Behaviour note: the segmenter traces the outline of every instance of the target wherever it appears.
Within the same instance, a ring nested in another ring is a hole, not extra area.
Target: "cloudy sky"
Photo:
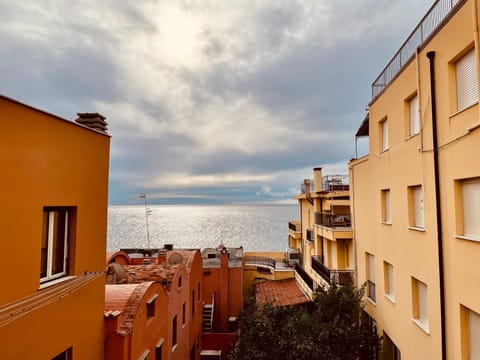
[[[364,117],[371,92],[370,85],[432,4],[432,0],[160,0],[118,1],[0,0],[0,93],[68,119],[74,119],[77,112],[99,112],[107,117],[111,137],[110,204],[139,204],[138,194],[145,193],[150,203],[206,203],[283,202],[299,191],[300,182],[312,176],[312,167],[323,166],[326,174],[347,173],[347,161],[355,156],[355,133]]]

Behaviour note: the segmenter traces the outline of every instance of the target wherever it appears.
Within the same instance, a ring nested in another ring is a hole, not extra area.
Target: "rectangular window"
[[[423,329],[427,332],[429,332],[428,307],[428,288],[426,284],[412,277],[412,303],[413,307],[412,310],[413,320]]]
[[[480,314],[471,310],[466,307],[462,306],[461,309],[461,325],[462,359],[480,359]]]
[[[408,189],[409,218],[409,226],[424,229],[424,198],[423,189],[421,185],[415,186],[409,186]]]
[[[195,311],[195,290],[192,290],[192,294],[191,305],[192,318],[194,317]]]
[[[385,223],[390,224],[391,222],[391,210],[390,193],[390,189],[383,189],[385,190],[381,190],[381,195],[382,215],[382,222]]]
[[[70,348],[52,358],[52,360],[71,360],[72,358],[72,348]]]
[[[380,141],[381,146],[380,148],[381,152],[388,150],[389,146],[388,126],[388,120],[386,119],[380,122],[380,136],[381,134]]]
[[[461,200],[462,206],[463,230],[460,231],[462,236],[480,241],[480,178],[476,178],[474,179],[461,181]]]
[[[58,208],[44,208],[43,213],[43,228],[41,248],[41,256],[40,281],[43,282],[58,278],[67,275],[67,270],[69,234],[69,212],[67,207],[60,207]]]
[[[419,96],[415,95],[408,101],[409,113],[409,136],[413,136],[419,133],[420,131],[420,123],[419,110],[418,97]]]
[[[177,344],[177,315],[175,315],[172,321],[172,351]]]
[[[367,253],[366,254],[366,260],[367,282],[367,294],[368,298],[374,302],[376,302],[375,283],[375,265],[374,261],[375,261],[374,255]]]
[[[182,286],[182,279],[181,275],[178,279],[178,288],[179,290]]]
[[[161,339],[159,343],[156,345],[155,350],[155,360],[162,360],[162,356],[164,339]]]
[[[399,349],[385,331],[383,333],[383,348],[382,346],[383,354],[383,359],[386,360],[401,360],[401,354]]]
[[[156,298],[159,296],[156,294],[146,303],[146,307],[147,319],[151,318],[155,316],[155,310]]]
[[[395,301],[394,288],[393,267],[390,263],[384,261],[384,288],[385,294],[391,301]]]
[[[456,89],[457,107],[457,111],[461,111],[478,102],[478,77],[476,60],[475,55],[475,49],[472,49],[455,63]]]
[[[187,304],[183,303],[182,310],[182,325],[185,325],[186,317],[186,305]]]

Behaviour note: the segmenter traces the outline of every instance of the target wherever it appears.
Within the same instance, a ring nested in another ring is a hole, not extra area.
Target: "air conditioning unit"
[[[298,265],[300,258],[300,254],[298,250],[289,248],[286,252],[286,261],[289,266],[293,266],[296,262]]]

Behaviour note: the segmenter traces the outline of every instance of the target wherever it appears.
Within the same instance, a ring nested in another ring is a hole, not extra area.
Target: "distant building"
[[[77,124],[0,95],[1,122],[0,141],[1,195],[3,210],[0,222],[2,230],[1,243],[3,257],[0,267],[5,274],[16,268],[15,276],[4,276],[0,293],[0,359],[103,359],[104,325],[103,321],[105,281],[104,272],[106,243],[109,148],[110,138],[106,133],[106,119],[98,114],[80,114]]]
[[[480,258],[480,158],[477,153],[480,142],[480,121],[478,100],[479,40],[478,32],[480,0],[435,1],[432,7],[372,85],[372,97],[367,115],[356,136],[369,138],[369,154],[350,162],[350,182],[352,189],[352,207],[358,263],[358,283],[367,285],[366,310],[383,338],[383,359],[480,359],[480,293],[476,286],[480,281],[480,273],[474,269]]]
[[[161,249],[125,249],[108,256],[107,284],[105,308],[106,338],[106,359],[146,359],[155,356],[171,360],[200,359],[202,323],[202,260],[199,250],[173,249],[169,247]],[[124,349],[121,354],[118,349]]]
[[[317,286],[328,287],[334,283],[341,285],[354,282],[355,261],[351,220],[348,175],[332,175],[322,176],[322,168],[314,168],[314,180],[306,179],[301,187],[301,193],[293,197],[299,202],[300,220],[289,221],[289,249],[287,253],[287,261],[295,266],[295,276],[299,284],[311,299]]]

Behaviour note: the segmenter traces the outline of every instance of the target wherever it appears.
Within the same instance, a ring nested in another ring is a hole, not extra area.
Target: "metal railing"
[[[260,256],[245,256],[245,265],[261,265],[270,267],[274,269],[276,268],[276,260],[268,257]]]
[[[376,99],[383,91],[388,84],[393,80],[406,64],[410,62],[414,55],[417,48],[426,42],[428,39],[436,30],[453,10],[461,6],[467,0],[437,0],[430,8],[426,14],[381,73],[372,84],[372,101]]]
[[[310,180],[310,183],[308,184],[302,183],[301,186],[301,193],[303,194],[307,194],[307,189],[309,193],[314,193],[314,180]],[[308,189],[307,188],[308,186]]]
[[[313,280],[305,271],[299,264],[295,263],[295,271],[302,279],[307,285],[310,289],[310,290],[314,291],[314,284]]]
[[[332,228],[341,227],[351,227],[351,213],[335,213],[315,212],[315,224],[324,226]]]
[[[348,191],[349,189],[349,179],[348,175],[327,175],[322,177],[322,190],[325,191]]]
[[[290,230],[291,230],[295,232],[300,232],[300,224],[298,223],[289,222],[288,226]]]
[[[367,289],[368,293],[367,294],[368,298],[369,298],[374,302],[376,302],[376,296],[375,287],[375,283],[369,280],[367,280]]]
[[[323,256],[312,256],[311,261],[313,270],[318,274],[326,281],[331,285],[334,283],[338,285],[342,285],[349,284],[353,283],[354,275],[354,270],[335,270],[327,268],[323,263]]]

